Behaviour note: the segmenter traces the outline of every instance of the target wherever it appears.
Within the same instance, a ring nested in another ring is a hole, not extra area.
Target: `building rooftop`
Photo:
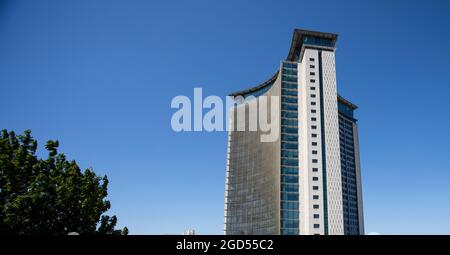
[[[317,47],[323,47],[328,48],[333,47],[337,40],[338,34],[320,32],[316,31],[312,31],[299,29],[295,29],[293,33],[290,49],[286,61],[297,61],[304,44],[313,45]],[[264,88],[272,84],[277,78],[279,71],[277,71],[273,76],[266,81],[260,84],[250,88],[229,94],[229,96],[243,96],[254,92]],[[327,45],[318,45],[319,42],[315,40],[306,40],[309,38],[317,38],[326,40],[326,43],[331,43],[333,46]]]

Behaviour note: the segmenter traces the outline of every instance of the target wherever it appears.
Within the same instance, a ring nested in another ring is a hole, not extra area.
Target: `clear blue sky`
[[[450,1],[219,1],[69,1],[2,1],[0,8],[0,127],[20,132],[29,128],[42,145],[47,139],[59,139],[63,152],[71,159],[76,159],[83,168],[92,167],[98,174],[107,174],[110,180],[111,214],[118,215],[120,227],[126,225],[133,234],[178,234],[189,227],[202,234],[221,234],[223,226],[223,203],[226,149],[226,133],[173,133],[170,125],[172,97],[181,94],[192,96],[194,87],[203,87],[203,93],[224,96],[230,92],[252,86],[269,78],[288,53],[293,29],[298,28],[338,33],[337,74],[339,93],[360,106],[357,112],[360,128],[366,231],[387,234],[450,233],[450,99]]]

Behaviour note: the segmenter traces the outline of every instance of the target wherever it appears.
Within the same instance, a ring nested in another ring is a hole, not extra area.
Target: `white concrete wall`
[[[331,235],[343,235],[344,233],[343,223],[342,186],[341,172],[340,155],[339,130],[337,100],[336,76],[335,61],[335,52],[323,51],[322,54],[323,100],[325,141],[327,190],[328,216],[328,233]]]
[[[303,55],[303,59],[300,65],[299,76],[299,152],[300,159],[299,161],[300,195],[300,233],[305,235],[324,234],[323,193],[322,156],[321,124],[320,119],[321,114],[320,103],[319,69],[318,62],[319,55],[317,50],[307,49]],[[319,199],[313,201],[313,195],[318,195]],[[315,219],[313,214],[318,214],[319,218]],[[319,224],[319,228],[314,228],[314,224]],[[317,168],[318,172],[313,172],[313,168]],[[313,177],[317,177],[318,181],[313,181]],[[319,188],[316,190],[312,189],[315,185]],[[318,205],[319,209],[314,209],[314,205]],[[313,163],[313,159],[317,159],[317,163]],[[318,145],[312,146],[313,141]],[[314,99],[311,94],[316,95]],[[312,153],[313,149],[317,154]],[[312,78],[316,82],[311,82]],[[316,105],[311,105],[312,101]],[[313,114],[311,110],[316,110]],[[316,118],[313,122],[311,118]],[[311,136],[316,133],[316,137]],[[314,75],[310,74],[314,71]],[[313,91],[311,87],[315,88]]]

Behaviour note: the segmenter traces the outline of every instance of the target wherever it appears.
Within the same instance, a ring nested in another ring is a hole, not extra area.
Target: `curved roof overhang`
[[[349,107],[353,110],[357,109],[358,107],[358,106],[352,103],[344,98],[338,94],[338,102],[343,104]]]
[[[304,38],[307,36],[318,37],[326,39],[330,39],[336,42],[338,34],[327,33],[312,31],[307,30],[295,29],[293,35],[289,52],[286,61],[291,61],[293,62],[298,61],[298,57],[302,49]],[[243,90],[236,92],[230,94],[230,96],[244,96],[250,93],[253,93],[274,83],[278,76],[279,72],[278,70],[274,75],[266,81],[256,86]]]

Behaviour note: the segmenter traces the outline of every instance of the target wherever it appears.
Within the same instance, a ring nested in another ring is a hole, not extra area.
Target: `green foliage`
[[[82,234],[128,234],[128,229],[116,230],[117,217],[102,215],[111,207],[110,202],[106,200],[108,181],[106,176],[100,177],[95,174],[91,168],[82,172],[76,162],[66,160],[65,155],[56,151],[59,145],[58,141],[48,141],[45,146],[48,152],[48,159],[38,159],[36,155],[37,141],[33,139],[29,130],[25,131],[23,135],[17,135],[12,131],[2,130],[0,136],[0,233],[23,234],[56,234],[63,235],[73,231]]]

